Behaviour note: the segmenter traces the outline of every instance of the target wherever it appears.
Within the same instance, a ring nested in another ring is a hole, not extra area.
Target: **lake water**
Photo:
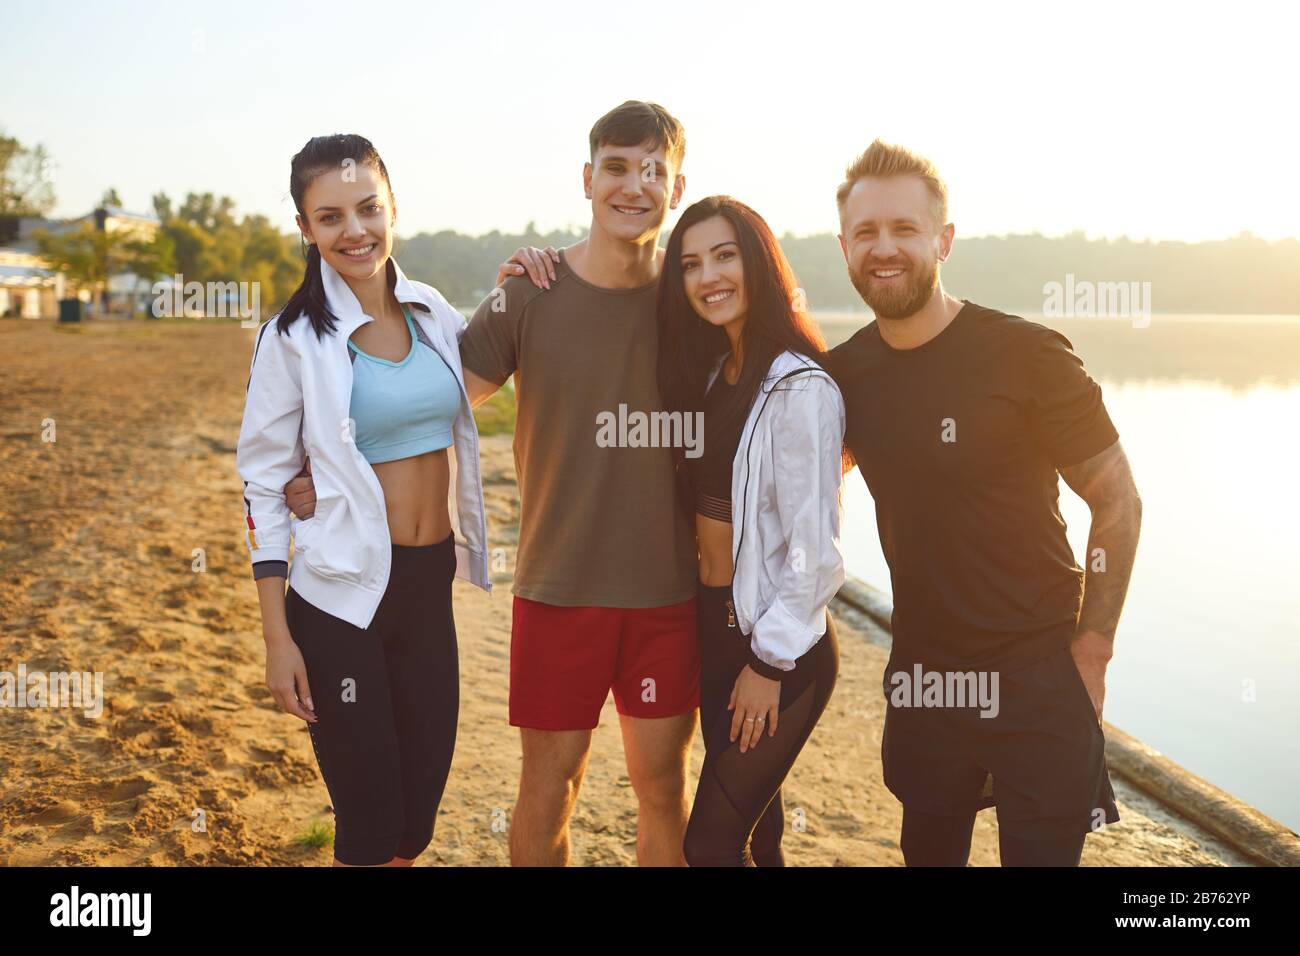
[[[1300,462],[1300,319],[1156,316],[1145,329],[1120,321],[1035,319],[1063,331],[1099,383],[1134,472],[1144,506],[1141,542],[1107,680],[1105,719],[1295,830],[1300,827],[1300,514],[1296,502]],[[843,542],[848,572],[888,592],[890,575],[879,546],[872,500],[857,469],[845,477]],[[1087,506],[1062,482],[1061,508],[1071,542],[1082,567],[1090,518]],[[837,344],[870,319],[822,321],[829,344]]]

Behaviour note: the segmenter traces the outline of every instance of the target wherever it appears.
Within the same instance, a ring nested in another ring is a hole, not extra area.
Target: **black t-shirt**
[[[917,348],[898,351],[884,342],[874,321],[831,352],[828,367],[840,386],[847,408],[846,438],[875,501],[881,545],[890,568],[894,598],[894,663],[920,663],[939,669],[970,667],[1012,669],[1049,655],[1072,640],[1081,604],[1084,574],[1071,550],[1058,506],[1058,469],[1081,462],[1111,446],[1119,437],[1104,407],[1101,391],[1063,335],[1045,326],[964,301],[962,310],[938,336]]]

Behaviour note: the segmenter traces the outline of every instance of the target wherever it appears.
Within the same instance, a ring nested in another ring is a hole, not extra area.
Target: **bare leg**
[[[569,821],[586,768],[591,739],[591,730],[549,731],[521,728],[522,762],[519,791],[509,832],[511,860],[513,866],[567,866],[570,858]]]
[[[683,843],[689,812],[686,800],[686,772],[697,721],[697,711],[693,709],[689,713],[665,718],[637,718],[619,715],[629,776],[639,802],[637,837],[637,859],[640,866],[685,866]]]

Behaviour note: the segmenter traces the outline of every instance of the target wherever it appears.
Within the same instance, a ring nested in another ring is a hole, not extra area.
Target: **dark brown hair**
[[[367,138],[354,134],[333,134],[314,137],[292,158],[291,165],[290,193],[299,215],[306,219],[303,209],[303,201],[306,189],[315,178],[327,172],[341,169],[346,161],[374,168],[388,187],[391,197],[392,189],[386,168],[373,144]],[[328,308],[321,272],[321,255],[316,243],[305,244],[304,255],[306,263],[303,281],[289,298],[279,313],[277,328],[283,334],[300,315],[306,315],[318,338],[333,332],[337,319]],[[396,275],[394,266],[390,257],[386,267],[390,287],[395,283]]]
[[[685,134],[681,123],[661,106],[651,102],[628,100],[604,115],[593,126],[589,134],[590,154],[593,161],[597,150],[601,145],[634,146],[650,140],[656,147],[663,147],[674,172],[680,171],[685,151]]]
[[[751,207],[727,195],[718,195],[699,200],[686,209],[670,235],[658,288],[657,315],[659,336],[658,379],[665,410],[691,414],[702,410],[709,375],[716,361],[731,349],[725,329],[706,322],[695,311],[686,294],[681,261],[684,232],[692,226],[718,215],[728,221],[736,232],[743,267],[746,316],[741,336],[744,364],[735,389],[735,403],[720,411],[718,428],[737,415],[745,416],[773,361],[782,351],[794,351],[824,365],[826,340],[806,310],[795,275],[768,224]],[[684,449],[673,449],[678,465],[679,493],[693,501],[693,493],[685,482]]]

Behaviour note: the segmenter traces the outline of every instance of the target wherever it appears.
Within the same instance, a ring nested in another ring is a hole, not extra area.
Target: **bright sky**
[[[753,205],[779,233],[836,231],[834,191],[848,162],[876,136],[913,147],[933,158],[948,181],[958,235],[1040,232],[1201,240],[1251,231],[1268,239],[1297,234],[1300,211],[1295,159],[1300,153],[1294,35],[1269,5],[1186,3],[786,3],[386,2],[171,2],[25,3],[6,6],[0,40],[0,129],[26,144],[43,143],[55,159],[56,216],[82,215],[113,185],[128,208],[147,212],[153,192],[213,191],[292,230],[294,210],[287,189],[290,157],[314,134],[358,131],[376,143],[394,180],[401,234],[446,228],[469,232],[587,224],[590,213],[580,185],[588,131],[600,114],[629,97],[659,101],[682,121],[687,132],[686,201],[725,191]]]

